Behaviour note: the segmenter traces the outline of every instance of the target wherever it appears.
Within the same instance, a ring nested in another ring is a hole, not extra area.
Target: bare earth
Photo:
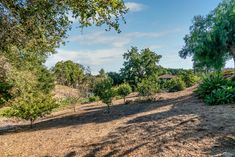
[[[235,104],[223,106],[206,106],[192,94],[193,87],[181,92],[157,94],[158,99],[156,102],[142,103],[131,103],[127,105],[122,105],[122,100],[116,101],[111,110],[111,115],[104,112],[105,106],[97,103],[79,106],[76,113],[69,109],[55,113],[52,116],[39,120],[32,130],[27,126],[16,126],[16,130],[10,131],[3,130],[10,121],[2,121],[0,125],[0,153],[0,157],[5,157],[12,156],[16,157],[55,156],[63,156],[70,157],[74,156],[89,157],[97,156],[98,157],[121,156],[146,157],[156,156],[163,157],[186,157],[217,156],[225,152],[235,153]]]

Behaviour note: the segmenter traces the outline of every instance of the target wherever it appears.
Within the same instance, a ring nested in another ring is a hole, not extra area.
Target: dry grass
[[[55,98],[60,98],[58,99],[69,97],[79,97],[79,90],[73,88],[67,87],[69,86],[56,85],[54,90],[53,93],[55,96]]]
[[[122,105],[123,100],[115,101],[115,105],[111,108],[111,114],[104,114],[105,105],[95,103],[84,105],[79,107],[77,113],[74,113],[69,109],[54,113],[52,118],[52,116],[39,120],[32,130],[28,126],[20,127],[16,130],[12,131],[3,131],[0,135],[0,156],[32,157],[37,156],[79,156],[90,157],[94,156],[101,157],[118,156],[116,157],[129,156],[137,157],[148,156],[173,157],[179,156],[182,157],[191,157],[212,156],[226,152],[235,153],[235,105],[219,106],[210,107],[205,105],[192,94],[193,87],[184,91],[175,93],[163,93],[156,96],[160,99],[156,102],[142,103],[131,103],[127,105]],[[7,121],[1,126],[7,125]]]

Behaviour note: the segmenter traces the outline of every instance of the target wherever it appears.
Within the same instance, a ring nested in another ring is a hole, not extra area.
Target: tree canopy
[[[63,85],[76,87],[84,78],[85,75],[83,70],[80,65],[69,60],[67,61],[61,61],[56,63],[56,64],[52,69],[56,78],[57,83]]]
[[[10,80],[13,86],[14,96],[19,96],[25,92],[29,93],[35,90],[36,87],[41,92],[48,92],[54,85],[54,81],[49,71],[45,68],[43,64],[46,60],[48,56],[56,52],[56,48],[63,44],[64,40],[67,36],[67,32],[71,27],[73,20],[77,21],[81,28],[93,25],[99,26],[104,25],[108,26],[107,30],[113,29],[120,33],[119,25],[121,21],[125,22],[124,17],[128,10],[125,6],[123,0],[42,0],[2,0],[0,3],[0,52],[0,69],[1,84],[6,86]],[[0,93],[0,98],[1,98],[4,93]],[[72,84],[75,82],[72,79]],[[75,76],[69,76],[72,78]]]
[[[192,56],[193,58],[195,68],[208,69],[213,69],[220,70],[225,64],[227,60],[233,58],[235,63],[235,35],[234,37],[235,31],[235,0],[225,0],[217,6],[213,11],[206,16],[195,16],[193,20],[193,24],[190,28],[190,34],[185,36],[184,41],[185,39],[185,45],[179,53],[182,58],[186,58],[188,56]]]
[[[119,25],[120,17],[122,20],[125,13],[126,15],[127,9],[122,0],[111,0],[107,1],[101,0],[45,0],[2,0],[0,3],[0,25],[1,29],[0,34],[0,54],[5,56],[10,61],[18,65],[21,61],[25,64],[28,62],[35,64],[40,64],[45,61],[46,57],[50,54],[55,52],[55,49],[62,43],[67,31],[70,27],[72,22],[69,16],[76,18],[79,22],[81,27],[91,26],[93,24],[99,26],[106,24],[109,29],[113,28],[119,32]]]
[[[139,82],[141,82],[142,79],[147,78],[154,75],[158,75],[156,74],[158,73],[160,68],[157,64],[159,61],[161,57],[161,55],[158,55],[154,52],[147,48],[148,49],[144,49],[139,52],[139,51],[136,47],[132,47],[128,52],[123,55],[124,59],[125,59],[124,63],[124,67],[121,69],[122,75],[127,83],[128,83],[133,87],[135,88]]]

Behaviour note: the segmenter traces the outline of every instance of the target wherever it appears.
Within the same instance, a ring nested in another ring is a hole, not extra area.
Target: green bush
[[[65,98],[64,98],[58,101],[60,107],[62,107],[73,104],[74,104],[78,103],[82,100],[76,97],[67,97]]]
[[[213,90],[221,89],[221,88],[227,84],[227,81],[221,76],[223,75],[217,74],[212,74],[210,75],[203,79],[203,80],[200,84],[195,92],[196,92],[199,97],[204,99],[207,96],[211,94]]]
[[[210,105],[214,105],[227,104],[235,102],[235,82],[228,80],[224,79],[222,75],[220,74],[211,74],[202,81],[204,82],[201,83],[196,91],[196,92],[200,98],[202,98],[205,102],[206,104]]]
[[[110,106],[112,102],[112,98],[115,96],[114,91],[112,87],[113,82],[111,78],[105,78],[100,80],[95,84],[94,91],[93,91],[96,97],[97,95],[103,103],[107,104],[108,110],[109,111]]]
[[[30,120],[32,126],[33,123],[37,118],[45,116],[45,115],[50,113],[54,108],[58,107],[58,103],[55,102],[55,101],[51,96],[43,94],[38,92],[33,92],[35,93],[28,93],[14,99],[10,108],[4,111],[3,116],[8,117],[15,117],[20,118],[26,120]]]
[[[229,87],[223,87],[225,88],[217,89],[213,90],[211,94],[206,96],[205,98],[205,102],[209,105],[214,105],[227,104],[231,103],[235,101],[235,88]]]
[[[12,96],[10,92],[10,90],[12,87],[12,85],[8,83],[2,82],[0,80],[0,107],[2,105],[10,99],[12,98]]]
[[[169,92],[175,92],[184,90],[186,86],[184,82],[181,78],[177,77],[175,78],[174,78],[170,80],[164,81],[162,84],[162,89],[167,90]]]
[[[156,79],[152,78],[148,78],[150,79],[144,79],[139,83],[137,85],[137,90],[141,96],[150,96],[154,94],[159,91],[160,87]]]
[[[99,97],[95,96],[91,96],[87,99],[89,99],[89,102],[95,102],[99,101]]]
[[[199,82],[200,78],[193,73],[192,71],[187,71],[189,72],[186,72],[179,74],[179,76],[184,82],[186,87],[190,87],[194,85],[198,82]]]
[[[132,91],[132,90],[131,86],[127,83],[122,83],[124,84],[119,85],[117,89],[117,94],[123,98],[124,100],[125,103],[126,101],[126,96],[130,94]]]

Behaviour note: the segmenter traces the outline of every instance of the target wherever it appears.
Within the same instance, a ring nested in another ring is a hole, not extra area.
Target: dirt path
[[[104,113],[104,106],[99,104],[91,104],[80,106],[77,113],[73,113],[70,109],[62,112],[53,113],[54,118],[49,117],[39,121],[33,129],[29,129],[25,127],[14,132],[0,132],[0,157],[15,156],[13,157],[56,156],[64,156],[68,157],[77,156],[91,157],[94,156],[103,157],[116,156],[120,157],[125,156],[132,156],[136,157],[149,156],[175,157],[208,156],[212,156],[227,152],[235,153],[235,105],[219,106],[210,107],[205,105],[192,94],[193,87],[184,91],[175,93],[165,93],[158,95],[161,99],[155,102],[147,103],[138,103],[126,105],[116,105],[122,101],[115,102],[110,115]]]

